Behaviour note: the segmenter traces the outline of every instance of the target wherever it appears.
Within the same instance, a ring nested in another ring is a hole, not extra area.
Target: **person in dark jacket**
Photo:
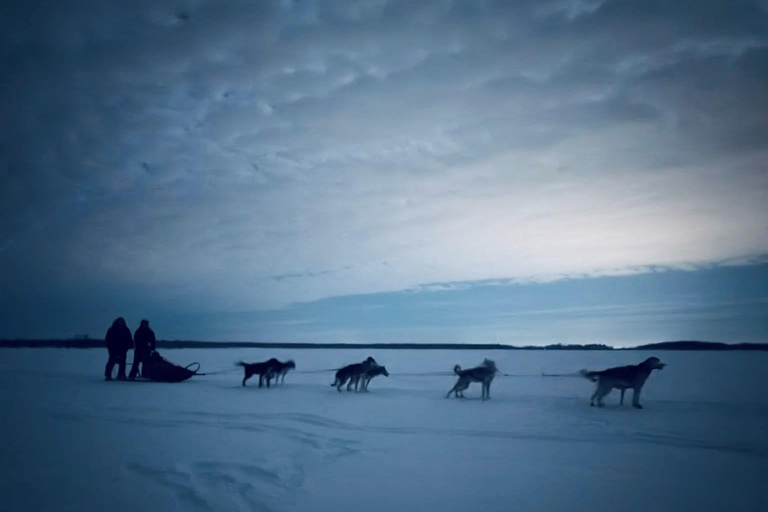
[[[128,350],[133,349],[133,342],[130,331],[126,325],[125,321],[122,317],[118,317],[113,323],[106,333],[105,340],[109,354],[109,358],[105,368],[105,380],[112,380],[112,371],[115,364],[118,364],[118,380],[126,380],[125,369]]]
[[[150,329],[148,320],[145,319],[141,321],[140,326],[134,333],[134,343],[135,343],[133,364],[130,372],[129,379],[134,380],[139,372],[139,364],[143,364],[152,352],[156,351],[156,340],[154,332]]]

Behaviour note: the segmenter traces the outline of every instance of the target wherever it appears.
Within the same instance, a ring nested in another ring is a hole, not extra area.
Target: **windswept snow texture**
[[[99,350],[13,349],[0,351],[0,511],[187,511],[458,511],[481,510],[538,511],[766,511],[768,504],[768,353],[656,352],[670,366],[650,377],[643,394],[644,411],[618,405],[618,393],[608,396],[605,409],[588,407],[594,384],[578,377],[541,377],[539,373],[566,373],[639,362],[653,354],[637,352],[526,352],[303,350],[167,350],[163,355],[178,363],[202,362],[202,371],[233,370],[226,373],[197,377],[180,384],[104,382],[101,376],[107,353]],[[501,372],[530,375],[495,379],[489,403],[480,401],[480,387],[473,383],[463,400],[444,397],[455,381],[448,373],[456,363],[468,368],[486,357],[494,358]],[[387,367],[392,376],[373,379],[368,394],[340,393],[330,386],[333,372],[302,373],[359,361],[370,354]],[[234,360],[258,361],[273,357],[295,359],[298,372],[289,374],[284,387],[258,390],[256,379],[241,387],[242,370],[233,368]],[[431,372],[447,372],[443,375],[412,375]]]

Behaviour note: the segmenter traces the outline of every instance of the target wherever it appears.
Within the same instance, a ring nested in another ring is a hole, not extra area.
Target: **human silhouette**
[[[109,358],[105,368],[105,380],[112,380],[112,371],[115,364],[118,364],[117,380],[126,380],[125,369],[126,365],[127,353],[133,346],[133,342],[130,331],[126,325],[125,321],[122,317],[118,317],[113,323],[106,333],[105,340],[109,354]]]
[[[149,321],[145,319],[141,321],[139,328],[134,332],[134,345],[135,343],[133,364],[129,376],[129,380],[134,380],[139,372],[139,364],[143,364],[152,352],[156,351],[156,341],[155,334],[149,326]]]

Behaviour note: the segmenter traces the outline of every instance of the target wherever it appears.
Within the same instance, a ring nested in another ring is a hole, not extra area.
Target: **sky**
[[[730,342],[768,342],[768,7],[767,1],[697,0],[365,1],[13,1],[0,8],[0,338],[102,336],[115,317],[124,316],[132,328],[147,317],[161,339],[329,342],[604,343],[619,346],[675,339],[700,339]]]

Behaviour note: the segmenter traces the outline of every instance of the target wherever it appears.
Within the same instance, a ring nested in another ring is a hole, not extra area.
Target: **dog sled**
[[[195,362],[183,367],[175,364],[162,357],[157,351],[151,353],[147,359],[142,363],[142,377],[157,382],[180,382],[185,381],[195,375],[199,375],[200,364]]]

